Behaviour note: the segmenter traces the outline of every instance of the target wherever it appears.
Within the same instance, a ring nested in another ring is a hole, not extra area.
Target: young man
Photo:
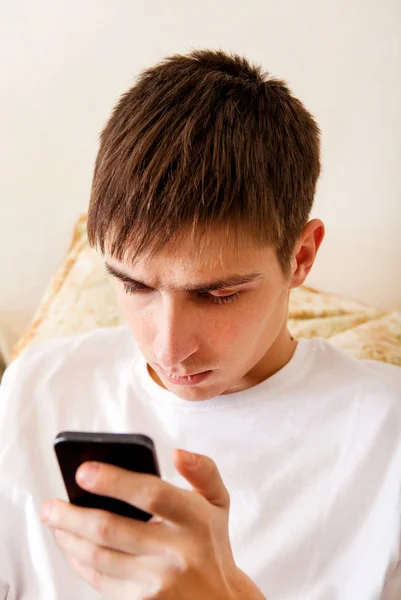
[[[89,242],[103,254],[127,325],[51,341],[29,348],[7,369],[1,389],[0,450],[0,580],[4,590],[1,600],[94,598],[180,600],[397,600],[401,599],[400,555],[401,435],[400,370],[386,364],[356,360],[320,339],[294,341],[287,328],[289,290],[302,284],[311,268],[325,232],[321,220],[308,221],[320,168],[318,125],[282,81],[270,77],[240,57],[212,51],[196,51],[187,56],[174,56],[144,73],[118,103],[101,136],[88,217]],[[66,496],[51,445],[55,434],[64,429],[145,433],[155,440],[163,479],[87,462],[76,474],[82,488],[124,500],[156,515],[148,524],[73,505],[55,497]]]

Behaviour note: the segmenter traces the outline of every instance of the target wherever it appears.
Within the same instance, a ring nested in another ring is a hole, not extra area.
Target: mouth
[[[170,382],[175,385],[180,385],[187,386],[196,385],[202,382],[210,376],[212,372],[211,370],[195,373],[188,375],[178,375],[167,372],[158,365],[157,364],[158,369],[163,377]]]

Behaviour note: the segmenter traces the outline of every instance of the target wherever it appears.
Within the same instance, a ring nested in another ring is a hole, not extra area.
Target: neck
[[[268,349],[260,360],[233,386],[224,393],[232,393],[248,389],[264,381],[282,369],[292,358],[295,352],[297,346],[297,342],[293,337],[285,326],[274,342]]]

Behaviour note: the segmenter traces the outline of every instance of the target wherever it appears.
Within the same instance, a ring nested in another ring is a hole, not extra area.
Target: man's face
[[[118,304],[148,364],[148,370],[155,381],[181,398],[191,400],[205,400],[221,394],[239,391],[255,385],[276,371],[288,361],[296,347],[286,328],[290,282],[283,274],[274,249],[270,247],[259,248],[244,239],[235,250],[217,232],[212,242],[205,248],[194,247],[188,236],[173,247],[167,247],[154,257],[140,259],[134,264],[121,263],[107,257],[107,265],[112,269],[120,271],[137,283],[125,283],[115,275],[115,290]]]

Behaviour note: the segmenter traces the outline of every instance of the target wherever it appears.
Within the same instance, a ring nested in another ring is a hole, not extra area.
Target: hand
[[[229,539],[228,526],[230,498],[215,464],[209,457],[192,454],[183,450],[175,450],[173,456],[175,467],[191,484],[192,491],[181,489],[153,475],[136,473],[103,463],[85,463],[77,470],[76,479],[81,487],[98,494],[119,499],[155,515],[148,523],[131,519],[100,510],[78,507],[58,499],[47,501],[42,508],[41,519],[54,529],[56,540],[63,549],[69,562],[78,575],[106,598],[124,600],[265,600],[264,596],[252,581],[235,564]],[[187,461],[192,455],[196,458],[194,464]]]

